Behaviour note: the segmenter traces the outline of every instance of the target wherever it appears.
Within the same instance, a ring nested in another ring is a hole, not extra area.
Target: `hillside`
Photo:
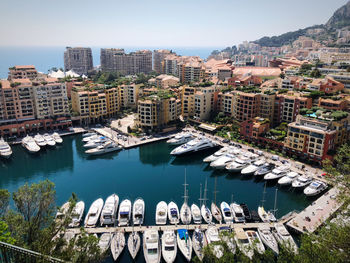
[[[328,21],[325,25],[328,28],[341,28],[346,26],[350,26],[350,0],[347,4],[338,9]]]

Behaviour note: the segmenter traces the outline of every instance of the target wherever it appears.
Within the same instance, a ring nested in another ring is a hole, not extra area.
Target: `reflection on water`
[[[155,166],[170,163],[168,162],[172,159],[170,154],[163,154],[169,152],[170,150],[174,148],[165,143],[160,143],[162,144],[156,143],[150,143],[152,144],[147,144],[142,147],[140,147],[139,152],[139,157],[140,161],[144,164],[150,164],[153,166]]]

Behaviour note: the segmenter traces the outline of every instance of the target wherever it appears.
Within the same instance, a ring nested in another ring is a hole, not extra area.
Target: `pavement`
[[[122,133],[127,134],[128,132],[128,127],[134,127],[135,119],[136,119],[135,114],[131,114],[121,119],[115,120],[114,119],[111,123],[111,127],[115,129],[120,130]]]

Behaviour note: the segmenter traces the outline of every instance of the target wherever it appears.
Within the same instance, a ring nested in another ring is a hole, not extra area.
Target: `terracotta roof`
[[[237,68],[233,69],[233,75],[246,75],[248,74],[256,76],[279,76],[281,73],[281,69],[277,68],[267,67],[235,67]]]

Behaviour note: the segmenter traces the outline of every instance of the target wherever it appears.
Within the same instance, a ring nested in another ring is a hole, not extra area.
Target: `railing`
[[[4,242],[0,242],[0,262],[5,263],[35,263],[39,262],[52,263],[63,263],[64,261],[62,260],[40,254],[41,253],[36,252],[16,246]]]

